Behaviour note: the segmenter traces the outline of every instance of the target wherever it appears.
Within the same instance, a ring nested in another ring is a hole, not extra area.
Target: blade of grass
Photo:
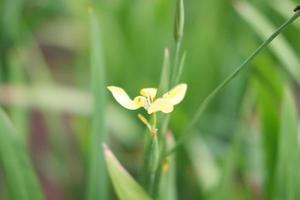
[[[0,107],[0,160],[4,170],[4,173],[9,192],[9,196],[11,199],[38,200],[43,199],[43,197],[40,186],[35,173],[32,165],[27,151],[25,147],[18,137],[18,133],[17,132],[4,112]]]
[[[182,75],[183,70],[185,65],[186,53],[185,51],[181,58],[179,65],[178,71],[176,76],[175,79],[174,83],[176,84],[179,83],[180,79]]]
[[[290,89],[285,87],[285,91],[281,113],[280,131],[278,151],[277,176],[276,184],[276,188],[274,196],[273,195],[274,199],[284,199],[288,200],[299,199],[300,197],[299,186],[300,188],[300,175],[299,168],[300,162],[299,145],[299,141],[298,134],[299,136],[298,122],[297,109],[294,98]]]
[[[11,108],[12,120],[15,126],[20,134],[20,136],[26,144],[26,140],[28,132],[28,111],[26,108],[19,106],[15,106]],[[12,50],[9,55],[9,70],[10,82],[17,85],[21,85],[25,80],[23,68],[20,62],[19,61],[19,55],[17,51]]]
[[[260,126],[260,130],[261,134],[259,134],[262,146],[261,152],[262,154],[263,177],[264,199],[273,199],[272,197],[274,193],[275,177],[277,159],[279,127],[280,121],[278,113],[278,108],[282,99],[282,94],[284,81],[281,76],[281,71],[274,69],[274,65],[272,57],[270,55],[266,55],[266,60],[256,64],[259,66],[265,66],[262,68],[255,68],[256,70],[252,85],[255,91],[257,91],[257,107],[259,111]]]
[[[187,140],[191,134],[192,133],[191,131],[198,121],[210,103],[223,89],[225,87],[240,74],[256,56],[270,44],[276,37],[300,16],[300,12],[298,11],[284,23],[266,40],[240,65],[220,84],[207,96],[199,106],[196,111],[196,112],[187,126],[181,135],[183,135],[179,140],[174,148],[168,152],[167,152],[165,156],[167,156],[175,151],[183,142]]]
[[[167,157],[162,166],[159,167],[163,168],[160,170],[161,174],[159,184],[156,186],[160,188],[159,189],[158,199],[163,200],[176,200],[177,198],[176,177],[176,160],[175,155],[170,155],[172,156]],[[166,143],[166,147],[167,149],[171,149],[175,143],[175,141],[172,133],[168,132],[165,136]]]
[[[185,144],[185,147],[192,163],[193,169],[199,183],[203,189],[203,192],[207,192],[208,193],[215,189],[220,180],[220,172],[216,162],[214,156],[211,151],[211,150],[204,139],[198,134],[200,136],[195,137],[191,140]]]
[[[295,8],[295,4],[291,1],[280,0],[277,0],[270,2],[270,6],[275,9],[278,13],[284,17],[288,18],[290,14],[289,11],[290,10]],[[293,24],[299,29],[300,28],[300,24],[298,23]]]
[[[173,65],[172,76],[170,80],[171,82],[171,87],[173,87],[176,83],[176,79],[179,73],[180,68],[179,63],[181,46],[182,44],[182,40],[184,32],[184,20],[185,16],[184,11],[184,5],[183,0],[177,0],[175,16],[174,30],[175,48],[174,60]]]
[[[160,96],[164,93],[168,91],[169,87],[170,67],[170,59],[169,50],[167,47],[164,51],[164,60],[163,62],[161,74],[159,87],[158,92],[158,96]]]
[[[120,200],[149,200],[151,199],[148,195],[143,189],[131,176],[124,168],[117,159],[111,151],[106,145],[103,145],[104,152],[107,166],[113,185],[117,195]]]
[[[270,49],[278,60],[280,61],[283,66],[294,79],[300,84],[300,69],[298,66],[300,61],[292,47],[282,35],[277,37],[276,41],[270,45]],[[243,18],[255,31],[262,39],[267,39],[268,35],[275,30],[271,23],[256,9],[250,4],[245,2],[240,2],[236,7],[236,9]]]
[[[93,100],[92,128],[90,138],[90,149],[88,177],[87,190],[86,197],[91,200],[98,199],[104,200],[108,199],[107,188],[107,181],[105,164],[104,155],[102,150],[101,145],[104,141],[106,136],[105,119],[105,93],[106,89],[105,80],[105,71],[102,57],[101,56],[102,54],[100,36],[100,29],[96,14],[91,8],[89,11],[90,22],[91,40],[91,72],[92,86],[91,84]]]
[[[233,182],[233,177],[238,158],[240,151],[241,144],[242,138],[242,134],[241,132],[237,132],[233,137],[233,141],[226,154],[222,170],[222,176],[221,176],[219,184],[216,189],[217,192],[212,193],[212,199],[219,200],[217,199],[222,199],[226,200],[227,199],[231,199],[232,190]]]

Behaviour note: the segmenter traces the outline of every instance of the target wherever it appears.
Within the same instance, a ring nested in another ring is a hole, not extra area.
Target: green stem
[[[300,11],[297,11],[296,13],[283,24],[266,40],[241,64],[220,84],[205,98],[198,108],[195,114],[190,122],[185,129],[183,136],[181,137],[177,143],[171,150],[167,152],[165,156],[167,156],[174,152],[177,148],[183,144],[186,139],[190,136],[192,132],[191,131],[192,129],[198,121],[203,114],[205,110],[208,106],[209,104],[219,92],[233,80],[254,58],[272,42],[283,30],[297,19],[300,15]]]
[[[180,50],[181,46],[181,39],[182,41],[181,37],[176,43],[175,51],[174,60],[174,66],[172,74],[171,82],[170,86],[171,85],[172,88],[176,83],[175,80],[176,82],[176,77],[178,73],[179,63]]]
[[[149,185],[148,189],[149,193],[153,195],[156,192],[154,191],[155,185],[154,187],[155,179],[157,171],[160,161],[159,145],[156,131],[154,134],[153,132],[151,137],[150,152],[149,167],[148,171],[150,179],[149,180]]]

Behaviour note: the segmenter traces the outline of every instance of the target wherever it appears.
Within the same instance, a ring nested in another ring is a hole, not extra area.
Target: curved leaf
[[[105,145],[103,145],[104,153],[106,160],[106,162],[110,177],[117,195],[120,200],[149,200],[151,199],[141,186],[135,181],[131,175],[127,172],[114,155],[109,148]]]

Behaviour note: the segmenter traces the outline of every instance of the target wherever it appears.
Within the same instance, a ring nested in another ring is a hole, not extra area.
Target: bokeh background
[[[70,199],[83,199],[85,195],[88,164],[92,105],[90,101],[91,97],[90,54],[90,29],[88,9],[92,6],[99,20],[101,47],[107,85],[115,85],[123,87],[131,96],[135,96],[142,87],[157,87],[159,83],[164,49],[168,47],[172,56],[174,52],[173,26],[176,0],[104,0],[100,1],[42,0],[0,0],[0,103],[9,116],[19,133],[18,137],[29,150],[32,162],[46,198],[51,200]],[[294,178],[299,176],[299,143],[293,143],[298,133],[297,102],[299,95],[300,74],[298,70],[300,66],[300,19],[292,25],[267,49],[262,53],[233,81],[216,97],[194,129],[193,137],[176,151],[177,164],[176,173],[177,199],[298,199],[300,183]],[[250,1],[202,0],[185,0],[185,24],[182,50],[187,56],[181,81],[189,85],[186,99],[174,109],[171,119],[170,127],[176,139],[180,137],[181,132],[189,121],[204,98],[223,80],[278,27],[292,15],[298,1],[284,0],[254,0]],[[145,132],[144,125],[136,118],[137,113],[126,110],[117,104],[107,92],[106,122],[108,133],[107,142],[121,162],[132,175],[138,175],[142,160],[143,139]],[[7,177],[0,163],[0,199],[8,199]],[[110,198],[115,199],[114,190],[110,187]]]

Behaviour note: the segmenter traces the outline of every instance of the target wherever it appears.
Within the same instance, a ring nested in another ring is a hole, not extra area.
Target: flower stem
[[[154,186],[156,174],[159,165],[160,157],[159,144],[157,135],[156,131],[152,133],[151,132],[151,137],[150,152],[150,156],[148,170],[149,175],[150,179],[149,180],[148,191],[150,194],[154,194],[155,193],[154,188],[155,188]]]
[[[177,42],[176,40],[175,49],[174,61],[173,65],[174,65],[171,79],[171,83],[170,84],[172,88],[176,83],[175,80],[176,82],[177,73],[178,75],[179,63],[180,52],[181,46],[181,39],[182,41],[181,37]]]
[[[198,108],[192,119],[185,129],[183,136],[179,139],[176,145],[169,151],[164,155],[167,156],[171,154],[188,139],[192,132],[192,130],[203,114],[205,110],[216,95],[220,93],[221,90],[225,87],[244,69],[245,69],[248,64],[263,50],[278,36],[281,32],[297,19],[300,15],[300,10],[296,10],[296,13],[291,17],[284,23],[274,32],[273,32],[271,36],[260,45],[249,57],[232,72],[229,76],[210,93],[203,101]]]

